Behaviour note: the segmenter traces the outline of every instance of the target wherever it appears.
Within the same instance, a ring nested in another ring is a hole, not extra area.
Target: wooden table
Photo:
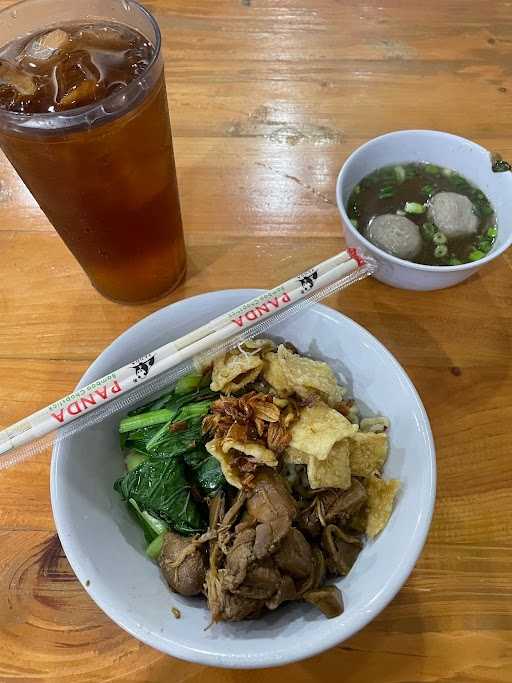
[[[0,168],[0,419],[3,426],[68,392],[97,354],[123,330],[160,306],[204,291],[234,287],[269,286],[340,249],[343,239],[334,194],[335,176],[348,153],[369,137],[399,128],[437,128],[461,134],[512,158],[512,3],[489,0],[381,0],[155,0],[148,4],[163,28],[169,94],[189,260],[187,280],[173,295],[155,304],[133,307],[111,304],[96,293],[4,158]],[[464,284],[446,291],[419,293],[395,290],[368,279],[330,302],[372,332],[398,357],[415,383],[429,412],[438,449],[438,499],[432,527],[424,553],[400,594],[376,620],[354,638],[316,658],[279,670],[240,672],[215,670],[174,660],[139,643],[116,626],[91,602],[67,563],[54,528],[49,499],[49,452],[0,475],[0,680],[60,682],[110,681],[159,682],[343,681],[347,683],[509,683],[512,679],[512,461],[510,452],[512,412],[512,300],[510,255],[505,254]]]

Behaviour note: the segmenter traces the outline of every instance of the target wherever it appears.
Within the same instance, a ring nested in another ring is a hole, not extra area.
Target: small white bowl
[[[374,542],[368,542],[348,576],[337,581],[343,593],[345,608],[343,615],[330,620],[306,603],[289,603],[255,621],[215,625],[206,631],[210,618],[204,599],[188,599],[170,592],[156,565],[145,556],[143,535],[112,486],[124,470],[117,429],[119,416],[110,417],[102,423],[55,445],[51,471],[51,498],[56,527],[68,560],[87,592],[111,619],[138,639],[170,655],[193,662],[219,667],[250,668],[278,666],[309,657],[344,641],[370,622],[390,601],[406,581],[422,549],[429,528],[435,497],[435,453],[428,417],[412,383],[399,363],[371,334],[345,316],[322,305],[316,305],[298,316],[282,322],[272,331],[278,337],[289,339],[301,350],[326,361],[347,380],[352,392],[359,399],[363,415],[383,413],[391,419],[390,452],[384,475],[401,479],[402,487],[389,524]],[[139,322],[114,341],[89,368],[81,381],[82,386],[169,341],[169,331],[176,337],[255,296],[260,290],[234,290],[206,293],[168,306]],[[178,622],[171,613],[172,605],[180,609],[182,617]]]
[[[415,290],[432,290],[450,287],[468,278],[484,265],[505,251],[512,242],[512,172],[496,173],[492,171],[490,151],[467,139],[445,132],[425,130],[404,130],[389,133],[373,139],[356,149],[345,162],[338,176],[336,187],[337,204],[344,225],[346,242],[349,247],[364,247],[375,259],[379,267],[374,277],[384,283],[399,288]],[[353,188],[367,175],[384,166],[408,162],[428,162],[451,169],[464,176],[485,194],[495,209],[498,231],[496,241],[491,251],[483,258],[477,261],[456,266],[432,266],[415,263],[397,258],[383,251],[370,242],[352,225],[345,208]]]

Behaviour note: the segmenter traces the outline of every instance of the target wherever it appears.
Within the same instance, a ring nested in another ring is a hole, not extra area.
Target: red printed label
[[[123,391],[123,389],[117,381],[113,381],[112,383],[99,387],[89,394],[81,397],[77,400],[71,402],[66,406],[57,411],[50,413],[51,417],[60,424],[65,423],[67,419],[72,418],[90,409],[90,407],[100,404],[115,395]]]
[[[242,328],[249,323],[254,322],[268,314],[274,310],[280,308],[283,304],[287,304],[291,302],[291,297],[286,291],[283,294],[277,297],[273,297],[266,302],[262,303],[254,308],[249,310],[237,318],[232,319],[232,321],[237,327]]]

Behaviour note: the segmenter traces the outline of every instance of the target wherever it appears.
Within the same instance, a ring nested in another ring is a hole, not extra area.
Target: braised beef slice
[[[222,606],[219,618],[225,621],[237,621],[254,618],[258,617],[265,605],[264,601],[244,597],[227,592],[222,595]]]
[[[312,546],[313,565],[311,573],[300,583],[296,583],[297,593],[300,596],[309,591],[316,589],[323,585],[326,575],[326,564],[324,556],[321,550],[318,546]]]
[[[222,583],[223,587],[227,590],[234,590],[244,581],[249,565],[253,558],[253,550],[256,533],[254,529],[249,528],[236,535],[234,539],[233,544],[227,554],[225,562],[225,568],[223,572]]]
[[[184,596],[192,596],[201,593],[205,579],[206,569],[206,561],[203,547],[195,544],[192,539],[184,537],[172,532],[166,532],[159,561],[162,572],[172,590]]]
[[[332,618],[341,615],[344,609],[342,596],[340,590],[335,586],[326,586],[310,591],[304,594],[303,599],[319,608],[328,618]]]
[[[245,510],[239,522],[235,527],[235,533],[240,533],[247,529],[256,527],[257,521],[250,515]]]
[[[247,571],[244,581],[232,592],[238,595],[248,598],[264,600],[270,599],[279,589],[281,582],[281,575],[270,560],[266,560],[250,567]]]
[[[295,528],[290,528],[287,534],[284,538],[274,556],[274,560],[276,564],[282,572],[288,574],[295,579],[304,579],[312,573],[314,568],[312,551],[310,545],[301,532]]]
[[[327,566],[329,573],[337,576],[343,576],[347,575],[354,564],[363,546],[360,540],[356,537],[347,534],[335,525],[331,524],[324,529],[322,536],[322,547],[325,553]]]
[[[324,522],[329,523],[343,524],[366,503],[367,495],[365,488],[357,479],[353,478],[351,487],[346,491],[332,488],[323,490],[313,499],[312,503],[299,514],[297,521],[299,528],[311,537],[315,538],[321,535],[323,526],[320,514]]]
[[[290,522],[294,519],[297,511],[297,506],[295,501],[287,489],[284,479],[270,468],[261,468],[257,473],[253,482],[253,488],[248,495],[247,504],[247,511],[259,522],[270,522],[277,519],[285,517],[289,518]]]
[[[283,602],[295,600],[297,597],[297,593],[293,579],[289,576],[286,575],[281,577],[281,580],[278,589],[270,599],[266,601],[265,605],[269,610],[273,610],[280,606]]]
[[[275,520],[256,525],[256,535],[254,549],[255,558],[260,560],[272,554],[279,545],[290,529],[290,521],[288,517],[284,516]]]

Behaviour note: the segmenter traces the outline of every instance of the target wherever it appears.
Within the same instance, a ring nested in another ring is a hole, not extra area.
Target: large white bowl
[[[423,547],[430,523],[435,496],[435,453],[428,417],[413,385],[394,357],[370,334],[347,317],[318,304],[300,316],[282,323],[273,334],[291,340],[299,349],[331,363],[332,367],[346,377],[355,396],[360,400],[365,413],[385,413],[391,420],[391,451],[385,474],[402,480],[403,487],[389,524],[375,542],[367,544],[349,575],[338,583],[344,595],[345,613],[331,621],[307,603],[292,603],[257,621],[217,625],[205,631],[210,619],[203,599],[187,599],[170,593],[157,567],[145,556],[143,536],[111,485],[124,469],[118,444],[117,417],[61,443],[54,449],[51,473],[51,497],[56,526],[63,547],[75,573],[92,598],[109,617],[135,637],[168,654],[194,662],[220,667],[249,668],[277,666],[312,656],[352,636],[374,618],[396,594],[409,575]],[[230,290],[201,295],[172,305],[142,320],[114,341],[89,368],[80,384],[91,381],[254,296],[260,290]],[[181,609],[182,617],[178,622],[171,614],[172,605]]]
[[[415,290],[432,290],[450,287],[470,277],[484,265],[498,256],[512,244],[512,172],[496,173],[492,171],[491,153],[481,146],[467,139],[444,132],[428,130],[402,130],[379,136],[362,145],[349,156],[342,167],[337,180],[336,193],[338,207],[344,226],[347,245],[351,247],[362,247],[368,250],[375,259],[379,267],[374,277],[384,283],[400,288]],[[485,257],[477,261],[456,266],[429,266],[397,258],[381,250],[363,236],[352,224],[346,212],[346,206],[353,188],[367,175],[383,166],[424,161],[449,168],[464,176],[485,193],[496,211],[498,234],[492,249]]]

